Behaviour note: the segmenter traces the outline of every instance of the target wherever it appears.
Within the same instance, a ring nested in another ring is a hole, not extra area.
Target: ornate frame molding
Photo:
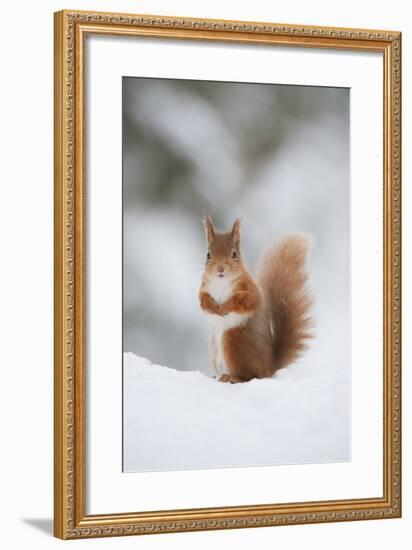
[[[54,532],[56,536],[65,539],[152,533],[236,528],[400,517],[401,513],[401,84],[401,33],[389,31],[345,29],[234,21],[208,20],[174,17],[86,12],[63,11],[55,13],[55,159],[54,163],[55,195],[55,474]],[[384,229],[384,485],[382,498],[179,510],[86,516],[85,465],[85,254],[84,115],[85,36],[91,33],[264,44],[377,51],[383,53],[384,71]]]

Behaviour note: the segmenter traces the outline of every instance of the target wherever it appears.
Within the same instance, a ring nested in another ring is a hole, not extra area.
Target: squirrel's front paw
[[[220,307],[212,298],[209,308],[211,312],[217,315],[221,315]]]
[[[221,314],[219,310],[219,305],[215,302],[211,296],[205,293],[201,295],[200,300],[201,308],[208,312],[219,315]]]

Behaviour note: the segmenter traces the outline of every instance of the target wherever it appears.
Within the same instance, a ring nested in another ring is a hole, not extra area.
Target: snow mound
[[[131,353],[124,353],[124,471],[128,472],[287,464],[336,462],[347,461],[350,457],[350,439],[349,396],[347,376],[332,370],[303,373],[299,366],[292,366],[277,373],[271,378],[251,381],[243,384],[220,383],[198,371],[179,371],[152,363]]]

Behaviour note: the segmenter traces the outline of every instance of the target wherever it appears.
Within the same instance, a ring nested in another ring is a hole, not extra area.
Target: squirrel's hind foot
[[[228,374],[222,374],[218,379],[219,383],[220,382],[228,383],[227,382],[234,384],[235,383],[241,383],[244,381],[239,378],[239,377]]]

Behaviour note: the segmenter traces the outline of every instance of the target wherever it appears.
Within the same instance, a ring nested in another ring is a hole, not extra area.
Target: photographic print
[[[349,89],[235,82],[123,77],[123,472],[134,472],[315,463],[342,462],[351,460],[350,268],[350,226]]]
[[[54,534],[66,539],[398,518],[401,513],[401,32],[391,31],[64,10],[55,13],[54,68],[55,291],[54,448]]]

